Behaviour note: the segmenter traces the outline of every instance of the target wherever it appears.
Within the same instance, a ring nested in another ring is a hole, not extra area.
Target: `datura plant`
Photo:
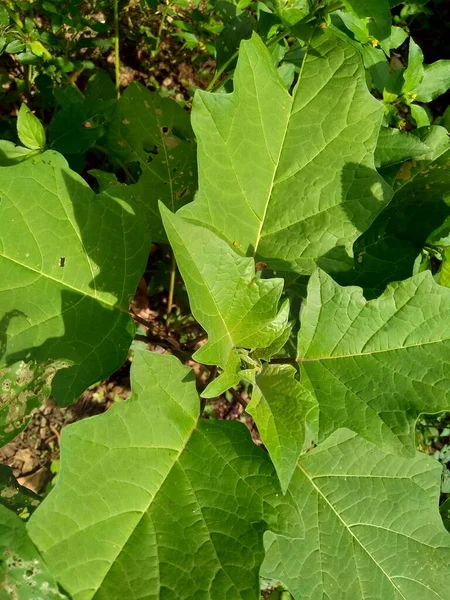
[[[0,383],[0,439],[4,445],[25,427],[32,411],[52,395],[65,407],[91,385],[114,372],[130,356],[132,396],[101,415],[67,426],[61,435],[61,466],[56,486],[41,503],[6,476],[1,476],[0,545],[0,598],[71,598],[75,600],[258,600],[262,578],[277,582],[297,600],[448,600],[450,592],[450,539],[438,512],[441,470],[438,461],[415,450],[414,427],[419,414],[450,410],[449,174],[450,148],[445,128],[427,125],[407,132],[389,127],[389,99],[379,100],[368,89],[367,47],[388,53],[398,32],[386,26],[382,1],[373,15],[349,0],[340,27],[336,17],[311,30],[300,45],[301,62],[291,82],[282,77],[271,50],[256,33],[241,43],[231,89],[196,92],[190,118],[173,100],[162,99],[135,83],[119,99],[96,104],[105,116],[100,127],[63,132],[64,115],[52,123],[49,149],[41,123],[28,110],[20,113],[19,132],[24,148],[3,141],[6,161],[0,169]],[[128,307],[145,268],[151,243],[168,243],[188,294],[191,314],[208,336],[191,359],[210,367],[211,377],[199,396],[193,370],[172,354],[131,345],[137,329]],[[63,148],[75,136],[80,148],[99,142],[116,164],[140,164],[140,178],[127,186],[110,173],[95,171],[96,192],[68,165]],[[204,399],[217,397],[238,385],[245,385],[250,397],[248,408],[264,445],[255,445],[244,423],[203,418]],[[413,40],[402,94],[409,101],[434,97],[432,74],[446,65],[425,67]],[[275,5],[286,22],[308,12],[308,1]],[[88,98],[71,112],[82,124],[95,102]],[[11,498],[21,499],[29,508],[26,519]],[[351,26],[365,39],[348,37]]]

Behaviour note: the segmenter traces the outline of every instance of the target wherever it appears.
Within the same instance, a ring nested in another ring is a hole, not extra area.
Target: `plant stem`
[[[116,96],[118,100],[120,97],[120,65],[119,42],[119,11],[118,4],[119,0],[113,0],[114,4],[114,38],[115,60],[115,84]]]
[[[174,291],[175,286],[176,266],[176,262],[174,253],[172,253],[171,266],[170,276],[169,291],[167,307],[168,322],[173,307]]]
[[[167,1],[161,13],[161,19],[158,30],[156,41],[156,45],[155,49],[153,53],[153,57],[155,57],[159,54],[160,50],[160,46],[163,27],[165,23],[166,18],[169,6],[170,6],[170,2]]]

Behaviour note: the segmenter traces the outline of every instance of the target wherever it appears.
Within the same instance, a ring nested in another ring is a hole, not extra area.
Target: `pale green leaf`
[[[416,124],[417,128],[429,126],[431,123],[430,115],[424,107],[414,104],[413,103],[410,107],[412,117]]]
[[[243,424],[210,420],[198,422],[200,404],[192,371],[178,362],[173,356],[142,352],[136,354],[132,367],[133,396],[125,402],[113,406],[106,414],[71,425],[63,430],[61,438],[61,471],[55,488],[29,520],[28,531],[56,578],[75,600],[125,598],[129,600],[167,598],[193,598],[200,600],[259,599],[259,570],[263,557],[264,506],[261,494],[273,476],[273,468],[266,456],[252,442]]]
[[[374,168],[373,154],[382,118],[382,106],[367,91],[364,71],[358,51],[327,32],[313,41],[307,53],[301,75],[291,97],[273,66],[271,55],[257,35],[242,43],[234,81],[234,94],[213,94],[197,91],[193,108],[192,119],[199,146],[199,191],[195,201],[182,209],[182,216],[217,232],[243,254],[251,254],[274,268],[310,273],[317,258],[339,245],[344,245],[349,249],[360,232],[364,231],[389,199],[390,192]]]
[[[94,194],[85,181],[69,169],[65,160],[55,152],[47,152],[20,164],[0,169],[0,307],[0,366],[8,365],[24,359],[39,362],[64,359],[73,362],[74,366],[58,371],[53,382],[53,391],[58,401],[67,403],[73,400],[92,383],[107,377],[122,365],[134,334],[134,326],[128,314],[129,303],[145,267],[150,244],[145,210],[126,186],[117,185],[98,195]]]
[[[63,599],[68,597],[60,593],[53,578],[44,562],[28,536],[25,524],[17,515],[0,504],[0,599],[5,600],[28,600]]]
[[[28,422],[32,411],[44,404],[49,398],[51,391],[51,383],[58,369],[67,368],[71,364],[63,361],[48,360],[39,363],[32,361],[27,362],[21,361],[0,369],[0,448],[16,437],[18,433],[24,429]]]
[[[416,100],[419,102],[430,102],[447,91],[450,87],[450,60],[440,60],[429,65],[425,66],[423,79],[416,92]]]
[[[390,284],[382,296],[369,302],[363,297],[361,287],[341,287],[322,271],[316,271],[309,281],[307,300],[301,314],[302,324],[299,335],[298,355],[301,366],[301,381],[316,396],[319,406],[319,436],[321,441],[339,427],[347,427],[374,443],[399,453],[410,454],[414,452],[414,427],[418,414],[439,412],[450,408],[450,290],[435,283],[429,272],[421,273],[405,281]]]
[[[17,123],[17,128],[18,136],[23,145],[32,150],[44,150],[46,143],[45,131],[42,124],[36,116],[32,114],[29,108],[24,104],[22,104],[19,113]]]
[[[423,53],[419,46],[414,41],[411,37],[409,43],[408,64],[403,73],[404,84],[403,85],[403,94],[410,95],[417,90],[424,76],[423,60],[424,61]]]
[[[403,28],[395,26],[391,26],[390,49],[396,49],[408,38],[408,34]]]
[[[303,518],[296,535],[291,531],[278,536],[267,532],[265,539],[267,554],[262,571],[262,576],[279,580],[288,587],[295,600],[412,600],[447,600],[450,587],[450,539],[442,524],[438,509],[441,467],[434,459],[417,453],[408,459],[384,452],[349,431],[341,430],[316,449],[300,458],[287,496]]]
[[[262,440],[268,451],[277,472],[283,493],[287,489],[305,441],[305,422],[308,412],[314,408],[314,402],[306,400],[307,393],[302,393],[302,387],[295,377],[296,369],[289,365],[267,365],[256,377],[256,381],[247,411],[254,419]]]
[[[254,259],[240,256],[225,242],[208,229],[193,224],[172,213],[161,205],[161,212],[165,228],[188,292],[192,313],[208,334],[208,342],[194,354],[194,359],[209,365],[218,365],[226,371],[226,383],[231,382],[230,373],[236,373],[233,385],[239,381],[236,367],[238,363],[236,357],[237,348],[265,348],[280,336],[286,327],[289,309],[287,301],[280,308],[279,303],[283,285],[283,279],[256,279]],[[208,389],[204,392],[208,395]]]
[[[0,167],[6,166],[10,166],[21,162],[27,159],[32,157],[37,151],[28,149],[21,146],[17,146],[12,142],[5,140],[0,140]]]

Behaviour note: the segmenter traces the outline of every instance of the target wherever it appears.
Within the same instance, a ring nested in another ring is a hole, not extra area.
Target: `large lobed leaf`
[[[339,430],[321,446],[300,458],[286,499],[298,509],[303,521],[291,526],[291,531],[282,535],[266,533],[265,542],[267,554],[261,573],[266,577],[280,580],[288,587],[295,600],[419,600],[447,600],[450,583],[450,539],[442,524],[438,509],[441,467],[434,459],[417,453],[413,458],[403,458],[383,451],[348,430]]]
[[[437,510],[440,466],[431,458],[417,454],[409,459],[385,452],[348,430],[340,430],[318,448],[299,458],[285,497],[281,492],[269,460],[252,442],[242,423],[199,420],[199,401],[192,372],[171,356],[137,352],[132,368],[133,398],[112,408],[106,414],[71,425],[62,433],[62,464],[57,486],[32,516],[26,528],[56,580],[71,594],[73,600],[103,600],[151,598],[215,600],[259,599],[258,575],[264,557],[262,533],[267,553],[261,574],[285,582],[296,600],[307,600],[326,597],[330,600],[416,600],[420,591],[424,599],[444,599],[449,583],[450,544]]]
[[[251,254],[275,268],[310,274],[317,259],[337,246],[345,246],[349,251],[357,236],[367,228],[389,199],[391,191],[374,169],[374,151],[382,117],[382,106],[368,92],[363,68],[357,50],[324,32],[312,41],[306,54],[297,85],[290,95],[273,67],[271,55],[257,35],[242,43],[232,94],[213,94],[197,91],[191,118],[198,142],[199,191],[195,201],[182,209],[183,216],[215,231],[244,254]]]
[[[259,599],[259,567],[263,559],[263,499],[260,492],[270,484],[273,469],[270,462],[252,442],[243,424],[215,421],[198,421],[200,404],[192,371],[179,363],[175,357],[142,352],[136,354],[132,368],[133,398],[111,408],[105,415],[74,424],[64,430],[61,439],[62,464],[56,487],[28,522],[28,531],[54,575],[75,600],[100,600],[152,598],[214,600]]]
[[[70,402],[92,383],[108,376],[123,363],[134,333],[134,326],[128,314],[128,306],[145,265],[150,243],[146,222],[146,212],[128,188],[118,185],[110,187],[103,193],[95,195],[86,183],[68,167],[63,157],[51,151],[18,165],[0,169],[0,296],[1,316],[0,339],[0,366],[11,365],[21,360],[33,361],[37,364],[63,359],[73,363],[72,367],[58,371],[53,382],[53,391],[59,402]]]
[[[309,280],[307,301],[301,316],[302,325],[299,333],[298,354],[301,365],[301,382],[316,396],[319,406],[318,433],[321,441],[339,427],[348,427],[374,443],[397,452],[412,454],[414,450],[414,427],[417,416],[423,412],[432,413],[450,409],[450,378],[449,374],[450,340],[450,290],[435,283],[430,272],[424,272],[402,282],[390,284],[382,296],[367,303],[360,287],[341,287],[319,269]]]

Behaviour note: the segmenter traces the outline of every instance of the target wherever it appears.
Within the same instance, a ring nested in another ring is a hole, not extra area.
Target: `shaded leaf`
[[[369,33],[379,44],[386,54],[389,54],[391,30],[391,16],[389,0],[343,0],[344,5],[359,18],[367,20],[367,28]]]
[[[27,488],[19,485],[13,474],[12,469],[8,466],[0,464],[0,504],[20,515],[26,513],[31,514],[43,499]]]
[[[443,223],[444,219],[450,214],[450,209],[443,199],[448,190],[448,170],[450,166],[450,142],[446,130],[441,127],[430,127],[417,130],[413,133],[431,149],[425,155],[401,164],[394,164],[383,169],[383,175],[393,186],[395,191],[393,199],[389,205],[377,218],[369,229],[354,243],[354,266],[333,275],[343,285],[359,285],[363,287],[367,296],[372,297],[379,295],[390,281],[402,280],[412,275],[415,260],[425,245],[428,235]]]
[[[383,167],[404,162],[409,159],[417,158],[424,155],[430,150],[429,146],[418,137],[412,133],[406,132],[391,128],[382,128],[378,140],[377,146],[375,152],[375,162],[377,167]]]
[[[173,212],[192,200],[197,189],[196,147],[189,119],[189,114],[173,100],[161,98],[158,94],[152,93],[138,83],[132,83],[125,91],[120,98],[117,111],[103,143],[111,160],[118,160],[120,165],[138,164],[141,171],[139,181],[133,188],[133,193],[139,197],[151,215],[150,224],[152,241],[166,241],[158,206],[159,200]]]
[[[252,254],[272,268],[310,273],[317,259],[336,246],[345,245],[350,249],[355,238],[366,228],[388,200],[391,193],[374,169],[373,154],[382,118],[382,106],[368,92],[358,51],[324,32],[313,41],[307,54],[301,76],[292,97],[275,71],[270,54],[257,35],[242,43],[234,81],[234,94],[213,94],[197,91],[192,116],[199,146],[199,191],[195,201],[183,208],[183,216],[217,232],[243,254]]]

